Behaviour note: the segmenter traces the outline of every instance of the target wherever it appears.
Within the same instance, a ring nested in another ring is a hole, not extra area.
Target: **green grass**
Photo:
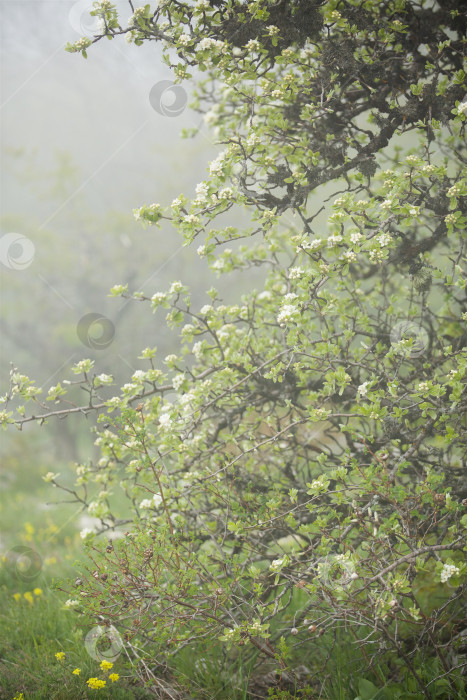
[[[94,625],[85,623],[71,610],[63,607],[68,595],[55,589],[54,583],[75,578],[74,561],[85,560],[78,531],[78,513],[76,505],[46,506],[46,502],[63,500],[62,493],[45,484],[42,477],[51,467],[38,467],[33,454],[14,454],[3,461],[0,476],[2,483],[0,507],[1,548],[0,555],[0,700],[12,700],[23,692],[24,700],[53,700],[91,698],[140,699],[154,697],[144,688],[135,686],[124,654],[120,654],[111,672],[119,674],[120,679],[112,683],[101,669],[99,662],[90,656],[85,645],[86,634]],[[92,677],[106,680],[106,687],[99,690],[90,689],[85,682]],[[35,552],[34,558],[28,557],[28,552],[18,559],[11,551],[20,548]],[[67,478],[69,470],[52,465],[55,471],[60,471]],[[63,651],[66,657],[60,662],[54,655]],[[82,669],[79,676],[72,673],[76,668]]]

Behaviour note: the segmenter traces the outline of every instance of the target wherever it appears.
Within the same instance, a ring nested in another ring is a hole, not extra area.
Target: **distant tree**
[[[83,533],[94,565],[80,576],[80,608],[88,617],[122,632],[128,652],[143,660],[139,673],[147,679],[161,678],[164,668],[174,669],[183,651],[227,645],[249,660],[273,659],[284,679],[300,661],[309,668],[308,683],[320,685],[336,645],[353,643],[362,653],[356,672],[381,687],[388,682],[387,697],[462,697],[462,655],[465,531],[467,524],[465,348],[466,282],[464,273],[467,182],[465,132],[467,113],[465,65],[467,2],[394,0],[181,2],[170,0],[135,8],[125,28],[109,0],[95,3],[94,14],[101,17],[101,34],[68,47],[84,55],[93,42],[123,34],[131,44],[159,41],[177,82],[196,77],[194,108],[203,111],[223,147],[192,202],[182,196],[168,208],[156,203],[136,210],[137,217],[152,226],[169,217],[188,243],[200,238],[199,252],[219,274],[261,265],[265,271],[265,287],[227,306],[212,288],[210,305],[193,309],[188,288],[181,281],[149,298],[120,284],[112,293],[166,309],[168,326],[180,327],[180,351],[157,364],[154,349],[144,349],[148,371],[139,371],[109,400],[101,389],[112,379],[94,375],[90,359],[73,368],[90,401],[65,412],[99,410],[101,461],[80,466],[75,495],[100,522],[99,533]],[[16,394],[40,404],[31,381],[14,373],[7,403]],[[251,224],[241,228],[212,223],[234,207],[243,207]],[[128,526],[126,536],[105,546],[96,535]],[[5,407],[3,422],[21,424],[32,416],[19,417]],[[123,488],[130,509],[117,507],[114,494]],[[63,387],[54,387],[49,398],[62,402]]]

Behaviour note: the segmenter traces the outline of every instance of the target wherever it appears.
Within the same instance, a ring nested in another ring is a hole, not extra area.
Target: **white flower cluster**
[[[154,494],[152,498],[150,499],[144,499],[140,504],[140,508],[143,509],[157,508],[162,502],[162,497],[158,494]]]
[[[183,46],[187,46],[191,41],[191,36],[185,33],[182,33],[178,38],[178,43],[182,45]]]
[[[92,42],[90,38],[86,37],[83,37],[74,43],[73,47],[74,47],[75,51],[80,51],[84,50],[90,46]]]
[[[189,214],[189,215],[184,216],[182,220],[184,224],[193,225],[199,225],[200,221],[199,217],[193,214]]]
[[[223,41],[213,39],[209,37],[206,37],[201,40],[197,46],[198,50],[203,51],[205,50],[216,49],[220,50],[224,48],[225,44]]]
[[[226,200],[230,199],[233,195],[233,190],[229,187],[227,187],[222,189],[219,193],[219,199]]]
[[[111,385],[113,382],[113,377],[110,375],[105,374],[101,374],[96,377],[96,381],[97,381],[102,385]]]
[[[156,292],[151,298],[151,302],[154,304],[160,304],[167,300],[167,296],[165,293],[161,292]]]
[[[392,240],[392,237],[387,233],[383,233],[378,236],[377,235],[377,240],[380,244],[381,246],[385,246],[389,244]]]
[[[199,360],[201,356],[202,352],[202,341],[198,341],[193,345],[192,350],[193,355]]]
[[[441,572],[441,582],[444,583],[448,581],[451,577],[456,575],[459,574],[459,569],[457,566],[449,564],[444,564],[443,568]]]
[[[144,19],[145,8],[143,7],[142,7],[135,8],[134,13],[129,19],[128,22],[128,26],[131,27],[135,27],[139,26],[138,23],[138,19]]]
[[[209,193],[209,191],[208,184],[205,182],[201,182],[196,186],[195,190],[197,195],[197,199],[196,201],[197,203],[201,203],[205,202]]]
[[[182,292],[183,288],[183,286],[181,282],[179,281],[174,281],[171,285],[170,289],[170,293],[178,293]]]
[[[366,396],[367,394],[368,386],[370,382],[366,381],[358,387],[357,392],[360,396]]]
[[[49,472],[44,476],[42,477],[45,482],[50,483],[60,475],[59,473],[55,474],[53,472]]]
[[[284,325],[295,320],[300,314],[300,309],[296,305],[285,303],[282,307],[277,317],[277,321],[280,325]]]
[[[460,103],[457,107],[457,112],[458,116],[460,114],[467,115],[467,101]]]
[[[279,571],[283,565],[285,561],[286,557],[284,557],[277,559],[272,561],[272,562],[269,568],[273,571]]]
[[[210,163],[209,167],[209,171],[210,175],[214,176],[218,175],[219,176],[223,175],[223,169],[225,165],[224,160],[226,154],[225,150],[214,160]]]
[[[339,243],[342,242],[343,239],[341,235],[335,235],[333,234],[329,236],[327,240],[327,244],[329,248],[333,247]]]
[[[322,238],[317,238],[310,242],[305,242],[301,244],[301,248],[304,250],[308,250],[312,251],[317,249],[321,247],[322,242]],[[300,247],[298,247],[296,252],[300,252]]]
[[[80,538],[84,540],[95,534],[93,530],[88,528],[85,528],[80,531]]]
[[[171,417],[168,413],[168,409],[165,409],[165,411],[161,413],[160,417],[159,418],[159,424],[160,428],[165,429],[169,429],[172,425],[173,422]]]
[[[185,378],[185,374],[178,374],[173,378],[172,383],[173,388],[177,391],[180,389],[183,384]]]
[[[460,184],[461,183],[455,183],[454,185],[450,187],[447,191],[448,196],[453,197],[455,197],[461,193],[462,188]]]
[[[259,41],[255,39],[250,39],[245,46],[245,48],[249,51],[257,51],[260,49],[260,45]]]

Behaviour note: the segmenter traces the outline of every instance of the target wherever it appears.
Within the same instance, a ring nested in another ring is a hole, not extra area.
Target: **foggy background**
[[[203,117],[186,107],[180,114],[160,115],[149,102],[151,87],[172,76],[161,60],[161,49],[157,44],[127,45],[123,37],[99,42],[88,49],[88,59],[65,52],[65,44],[95,33],[94,19],[88,15],[93,2],[54,0],[4,0],[0,5],[1,47],[1,227],[0,394],[7,392],[10,363],[43,387],[43,400],[49,387],[64,379],[74,379],[69,366],[86,357],[94,358],[96,371],[112,374],[116,381],[112,396],[142,363],[136,359],[145,346],[158,346],[158,362],[177,348],[176,335],[166,329],[163,311],[153,316],[149,304],[107,297],[112,285],[129,283],[129,291],[142,291],[147,295],[168,289],[172,280],[180,279],[192,288],[194,305],[208,303],[205,292],[213,284],[229,297],[238,299],[239,287],[232,279],[218,280],[196,253],[200,240],[185,248],[177,231],[165,221],[161,229],[143,227],[133,216],[132,209],[155,202],[167,205],[182,192],[191,198],[197,183],[207,177],[207,164],[222,148],[204,125]],[[13,428],[2,434],[1,455],[32,449],[37,463],[52,459],[77,460],[91,457],[92,437],[88,430],[94,419],[77,417],[63,421],[50,420],[46,426],[26,425],[20,434]],[[77,325],[85,314],[102,314],[114,324],[116,334],[109,346],[96,350],[85,345],[78,338]],[[181,129],[202,125],[202,133],[194,139],[180,139]],[[127,1],[117,3],[123,27],[131,13]],[[240,291],[255,280],[242,279]],[[184,83],[189,105],[191,84]],[[167,94],[168,107],[173,95]]]

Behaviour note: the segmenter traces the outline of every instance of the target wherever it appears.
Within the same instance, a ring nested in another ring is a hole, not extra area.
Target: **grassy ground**
[[[74,505],[46,506],[47,502],[62,500],[62,494],[43,482],[42,476],[51,469],[49,464],[39,468],[31,445],[31,454],[24,453],[24,448],[3,460],[0,475],[1,486],[0,517],[0,693],[0,699],[50,700],[93,698],[137,699],[151,697],[146,689],[133,686],[123,653],[116,659],[113,668],[105,672],[87,650],[85,640],[88,629],[78,625],[78,618],[65,604],[67,596],[54,588],[54,584],[75,575],[73,564],[82,557],[79,529],[79,513]],[[102,689],[90,688],[87,682],[91,677],[106,681]],[[66,476],[67,467],[60,469],[53,468]],[[112,681],[111,674],[117,674],[119,678]],[[64,653],[63,659],[55,656]],[[80,668],[79,674],[72,672]]]

